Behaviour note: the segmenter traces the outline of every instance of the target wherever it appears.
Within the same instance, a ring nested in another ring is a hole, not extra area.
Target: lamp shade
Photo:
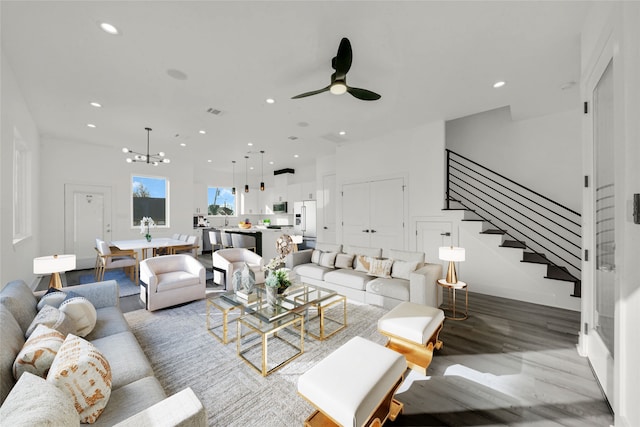
[[[439,259],[446,261],[452,261],[457,262],[465,260],[465,249],[458,247],[439,247]]]
[[[303,241],[303,236],[301,235],[292,235],[290,236],[293,242],[293,243],[297,244],[301,244]]]
[[[62,255],[56,255],[34,258],[33,263],[33,270],[34,274],[46,274],[62,272],[73,270],[76,268],[76,254],[64,254]]]

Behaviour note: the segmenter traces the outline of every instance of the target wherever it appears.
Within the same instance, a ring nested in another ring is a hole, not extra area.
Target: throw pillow
[[[37,311],[41,310],[45,305],[49,305],[58,308],[67,296],[67,294],[60,290],[54,288],[50,288],[41,298],[37,305]]]
[[[57,330],[64,335],[75,332],[75,324],[73,320],[69,318],[66,314],[58,309],[48,305],[45,305],[38,313],[31,323],[26,332],[24,337],[29,338],[38,325],[42,324]]]
[[[391,278],[391,271],[393,263],[393,259],[372,259],[370,265],[368,273],[370,275],[383,278]]]
[[[75,327],[75,334],[82,337],[86,336],[94,329],[97,319],[97,313],[95,308],[89,300],[73,292],[69,292],[66,299],[62,303],[59,308],[65,314],[72,319]]]
[[[349,269],[353,269],[353,265],[354,255],[352,254],[344,254],[340,253],[342,254],[337,254],[335,262],[335,267],[338,268]]]
[[[315,264],[319,264],[320,262],[320,256],[321,258],[322,251],[314,249],[312,252],[311,261],[311,262]]]
[[[72,402],[64,392],[45,380],[29,373],[24,373],[13,387],[0,408],[0,419],[5,426],[80,426],[80,420]]]
[[[371,265],[372,258],[364,255],[356,255],[355,258],[355,270],[363,272],[368,273]]]
[[[415,271],[420,263],[416,261],[416,262],[405,261],[395,260],[392,269],[391,273],[391,277],[395,278],[399,278],[409,280],[409,276],[411,272]]]
[[[29,325],[37,313],[37,300],[32,291],[22,280],[15,280],[5,285],[0,292],[0,303],[11,312],[13,316],[20,326],[25,333]]]
[[[41,377],[45,378],[54,359],[65,338],[63,334],[56,330],[42,324],[39,324],[24,345],[15,360],[13,366],[13,376],[17,381],[23,373],[28,372]]]
[[[320,261],[319,265],[325,267],[332,268],[335,266],[335,262],[337,254],[338,253],[332,252],[325,252],[321,254]]]
[[[60,348],[47,375],[47,381],[55,385],[66,393],[73,403],[79,415],[81,423],[94,423],[107,405],[111,392],[112,373],[109,363],[100,351],[91,343],[73,334],[69,334]]]

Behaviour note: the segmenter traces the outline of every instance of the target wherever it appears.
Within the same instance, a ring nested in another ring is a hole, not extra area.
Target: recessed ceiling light
[[[120,33],[118,29],[114,26],[111,24],[105,22],[101,22],[103,23],[100,23],[100,28],[105,32],[111,35],[119,35]]]
[[[103,106],[100,103],[96,102],[90,102],[90,104],[91,106],[99,108]]]
[[[88,126],[86,127],[95,128],[96,128],[96,125],[91,123],[90,123],[86,125]]]
[[[270,161],[269,164],[272,165],[274,164],[274,161]]]
[[[299,158],[299,155],[298,154],[294,154],[294,158]]]
[[[200,130],[199,133],[204,135],[205,133],[206,135],[206,131],[204,130]]]
[[[506,85],[506,82],[504,81],[498,81],[493,84],[494,89],[495,88],[499,88],[502,87]]]
[[[251,167],[248,169],[253,170],[254,170],[254,167]]]
[[[246,145],[250,146],[253,146],[253,143],[250,142]]]
[[[343,136],[346,135],[346,131],[341,131],[340,130],[339,135]]]
[[[266,98],[266,103],[270,104],[274,104],[275,102],[276,101],[272,98],[268,98],[267,100]]]
[[[207,160],[208,163],[212,163],[212,160],[210,159]]]
[[[185,143],[180,143],[180,146],[185,147],[188,145]]]

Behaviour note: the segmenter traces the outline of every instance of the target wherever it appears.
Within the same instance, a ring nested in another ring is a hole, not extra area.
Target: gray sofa
[[[317,242],[315,250],[328,254],[346,254],[355,256],[351,265],[340,265],[321,262],[312,262],[313,248],[291,253],[286,260],[286,266],[292,269],[302,282],[319,286],[333,290],[355,301],[392,308],[404,301],[408,301],[435,307],[440,306],[441,298],[436,282],[442,277],[442,264],[425,263],[425,253],[400,250],[390,250],[383,252],[382,248],[372,248],[357,246],[325,243]],[[389,277],[379,277],[357,269],[357,255],[378,259],[387,258],[392,265]]]
[[[106,281],[66,288],[62,291],[72,291],[88,299],[96,307],[97,317],[95,328],[85,338],[98,348],[110,364],[112,375],[111,393],[106,407],[94,425],[101,426],[203,426],[207,424],[206,412],[201,402],[189,387],[167,398],[160,383],[155,377],[151,365],[134,336],[119,307],[119,290],[116,281]],[[23,425],[37,425],[45,419],[51,425],[56,425],[56,412],[62,412],[65,405],[73,406],[72,402],[47,403],[28,406],[28,402],[16,411],[16,393],[10,394],[16,383],[13,377],[12,366],[25,341],[25,333],[37,313],[37,304],[43,292],[34,294],[23,281],[14,281],[7,284],[0,292],[1,345],[0,352],[0,425],[8,418],[20,415],[24,418],[16,424]],[[30,381],[37,383],[45,380],[29,374],[22,375]],[[44,384],[53,389],[47,398],[59,393],[55,386]],[[11,402],[12,409],[8,409],[4,402]],[[47,409],[55,413],[42,415]]]

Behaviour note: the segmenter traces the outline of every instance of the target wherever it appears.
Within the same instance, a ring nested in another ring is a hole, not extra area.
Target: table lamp
[[[452,284],[457,283],[457,278],[454,261],[455,262],[465,261],[465,248],[456,247],[450,246],[452,247],[439,247],[439,259],[446,261],[449,261],[449,264],[446,277],[446,282]]]
[[[62,289],[62,285],[60,273],[72,270],[76,268],[76,254],[68,254],[66,255],[56,255],[34,258],[33,263],[33,270],[34,274],[51,274],[49,285],[50,288]]]

